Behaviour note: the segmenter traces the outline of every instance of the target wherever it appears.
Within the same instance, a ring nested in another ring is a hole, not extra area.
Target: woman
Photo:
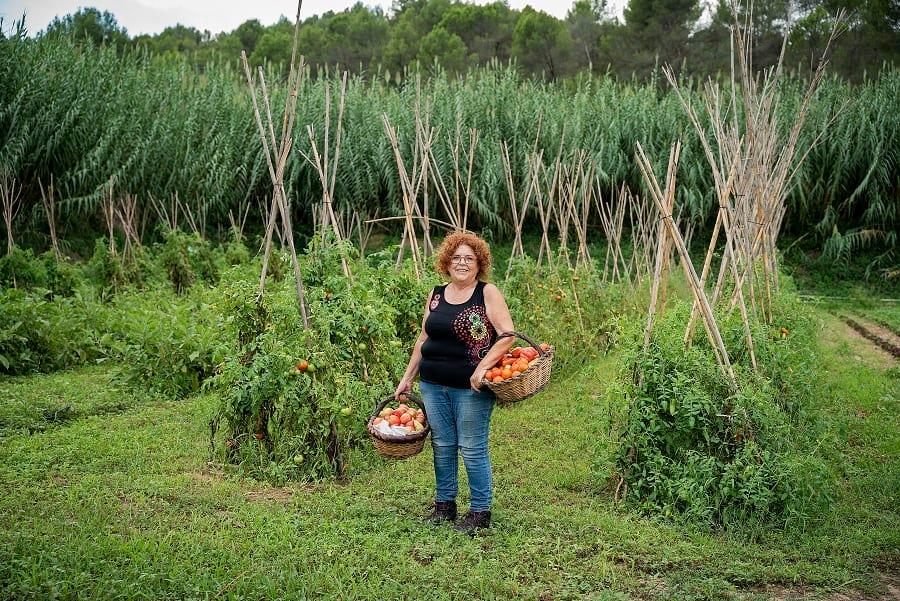
[[[434,524],[456,520],[458,454],[462,454],[471,492],[470,511],[454,528],[470,534],[491,524],[492,475],[488,452],[488,438],[490,418],[494,403],[493,392],[481,389],[484,375],[512,346],[514,339],[510,337],[497,340],[497,332],[513,331],[513,323],[504,297],[496,286],[485,282],[491,267],[492,259],[488,243],[471,233],[457,232],[446,237],[438,250],[435,263],[436,270],[450,280],[448,284],[435,287],[426,300],[422,329],[403,377],[395,390],[395,398],[410,390],[413,379],[419,374],[421,391],[432,433],[436,487],[434,509],[427,519]]]

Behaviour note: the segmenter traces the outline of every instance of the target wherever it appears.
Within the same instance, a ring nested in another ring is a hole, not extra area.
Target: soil
[[[867,364],[873,367],[886,370],[897,366],[900,360],[870,338],[863,334],[860,330],[865,330],[867,334],[874,335],[875,330],[868,329],[867,325],[879,326],[856,315],[851,318],[862,328],[854,329],[845,320],[845,315],[832,312],[834,319],[825,319],[824,324],[825,332],[820,339],[824,345],[833,348],[841,341],[848,341],[852,355],[848,357]],[[881,327],[882,331],[891,332],[885,328]]]
[[[900,361],[900,336],[890,329],[880,324],[856,315],[843,317],[846,323],[865,338],[893,356],[896,360]]]
[[[768,587],[761,592],[771,595],[773,601],[862,601],[900,601],[900,574],[880,574],[877,578],[877,584],[875,588],[881,591],[873,594],[864,593],[857,590],[851,590],[822,595],[811,595],[804,588],[788,588],[777,586]]]
[[[245,492],[245,498],[249,501],[265,501],[272,502],[287,503],[291,500],[293,493],[290,489],[274,487],[267,487]]]

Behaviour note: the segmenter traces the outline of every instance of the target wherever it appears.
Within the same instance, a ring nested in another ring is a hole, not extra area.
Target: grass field
[[[863,340],[850,335],[834,315],[817,310],[821,320],[820,412],[829,441],[821,447],[842,485],[829,513],[802,529],[711,532],[645,518],[616,505],[596,466],[602,464],[608,409],[602,392],[615,375],[618,357],[614,354],[588,363],[566,380],[555,380],[542,395],[516,406],[495,410],[490,442],[495,478],[494,528],[473,538],[422,524],[433,487],[430,447],[409,461],[384,462],[367,447],[354,454],[347,484],[323,483],[276,488],[208,466],[208,419],[216,400],[205,394],[175,403],[118,390],[108,382],[113,366],[94,366],[61,373],[0,380],[0,590],[0,599],[358,598],[363,599],[693,599],[878,598],[885,593],[885,578],[897,580],[900,552],[900,369]]]

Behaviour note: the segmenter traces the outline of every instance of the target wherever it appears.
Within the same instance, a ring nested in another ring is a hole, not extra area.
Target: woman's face
[[[451,258],[449,269],[451,279],[458,284],[470,284],[475,281],[479,272],[479,267],[477,258],[473,249],[469,246],[465,244],[461,244],[455,250]]]

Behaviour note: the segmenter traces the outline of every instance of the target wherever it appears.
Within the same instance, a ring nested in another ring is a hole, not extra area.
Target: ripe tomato
[[[373,421],[373,425],[377,426],[378,425],[383,421],[384,421],[383,418],[379,417],[376,417]]]
[[[399,417],[401,425],[402,424],[406,424],[412,420],[412,417],[407,413],[405,413]]]
[[[400,419],[397,415],[391,414],[388,418],[388,424],[392,426],[397,425],[400,423]]]
[[[512,377],[512,371],[505,367],[501,374],[502,379],[504,380],[508,379]]]
[[[296,367],[298,371],[304,372],[308,370],[309,366],[309,365],[308,361],[304,359],[299,362]]]
[[[406,412],[402,409],[399,409],[399,408],[392,411],[392,415],[393,415],[399,418],[399,417],[405,413]]]
[[[542,343],[539,345],[542,350],[546,352],[550,350],[550,345],[546,343]]]
[[[517,358],[521,355],[522,349],[519,347],[515,347],[510,353],[512,357]]]
[[[503,379],[501,375],[496,375],[492,380],[493,383],[499,383],[503,381]]]

